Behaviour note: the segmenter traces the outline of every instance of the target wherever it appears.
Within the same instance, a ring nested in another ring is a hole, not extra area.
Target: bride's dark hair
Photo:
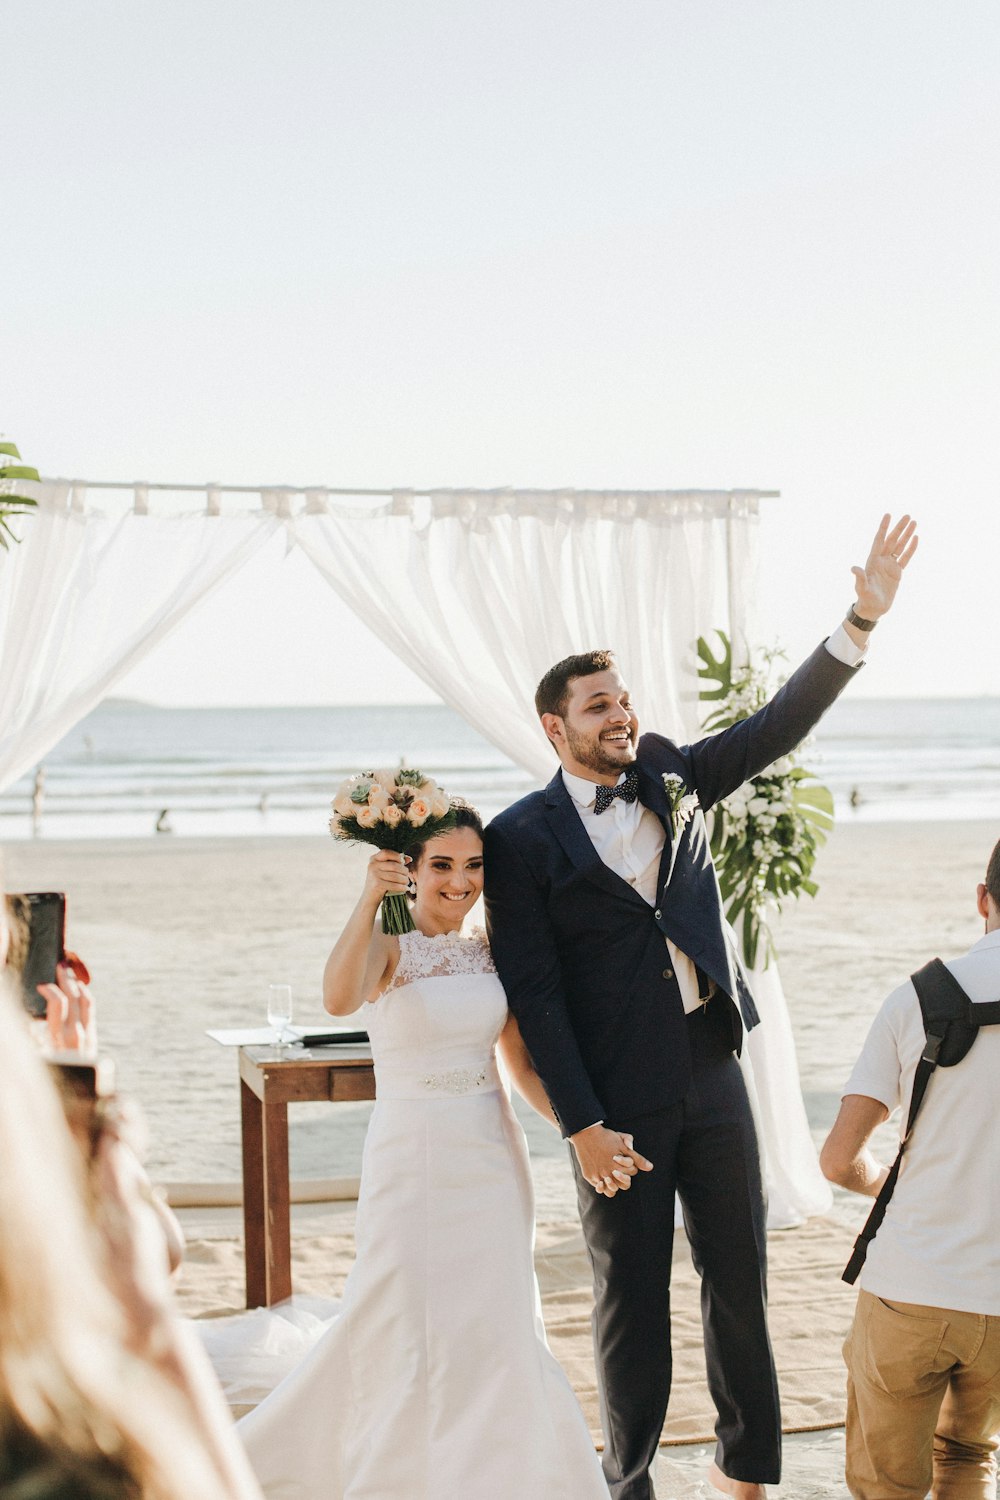
[[[455,815],[455,821],[450,828],[415,845],[410,846],[411,870],[417,867],[429,845],[437,838],[461,828],[471,829],[482,841],[484,832],[481,815],[475,807],[464,799],[456,796],[450,798],[450,809]],[[415,890],[408,890],[407,894],[412,900],[415,895]]]

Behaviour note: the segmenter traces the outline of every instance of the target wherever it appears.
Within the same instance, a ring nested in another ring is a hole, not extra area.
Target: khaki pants
[[[846,1472],[848,1487],[856,1500],[923,1500],[930,1490],[935,1500],[996,1500],[996,1453],[1000,1428],[1000,1318],[881,1299],[861,1290],[858,1299],[854,1321],[843,1350],[848,1369]]]

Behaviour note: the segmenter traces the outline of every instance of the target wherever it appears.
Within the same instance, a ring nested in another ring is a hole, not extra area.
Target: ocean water
[[[152,837],[160,816],[175,836],[325,834],[331,795],[340,779],[363,768],[405,762],[424,770],[492,815],[536,783],[459,717],[444,706],[170,709],[110,699],[77,725],[45,759],[40,820],[32,820],[33,770],[0,796],[0,842],[29,838]],[[830,710],[806,752],[807,764],[832,788],[839,817],[854,821],[973,819],[1000,816],[1000,698],[899,700],[845,699]]]

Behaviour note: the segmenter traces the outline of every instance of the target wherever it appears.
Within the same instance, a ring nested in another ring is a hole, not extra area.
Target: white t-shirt
[[[889,1299],[982,1314],[1000,1315],[1000,1026],[982,1027],[968,1055],[952,1068],[936,1068],[928,1084],[886,1216],[869,1250],[859,1283],[868,1293]],[[904,1129],[916,1066],[924,1047],[925,1035],[916,992],[909,980],[885,999],[843,1093],[873,1097],[891,1110],[902,1105],[900,1132]],[[981,938],[968,954],[946,965],[974,1002],[1000,1000],[1000,929]]]

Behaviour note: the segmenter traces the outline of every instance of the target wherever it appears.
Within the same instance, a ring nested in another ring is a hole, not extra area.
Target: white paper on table
[[[358,1028],[324,1026],[321,1021],[313,1025],[288,1025],[279,1032],[275,1028],[268,1026],[253,1028],[219,1029],[207,1029],[205,1035],[225,1046],[275,1046],[284,1043],[294,1043],[305,1037],[322,1035],[335,1039],[339,1032],[352,1033]]]

